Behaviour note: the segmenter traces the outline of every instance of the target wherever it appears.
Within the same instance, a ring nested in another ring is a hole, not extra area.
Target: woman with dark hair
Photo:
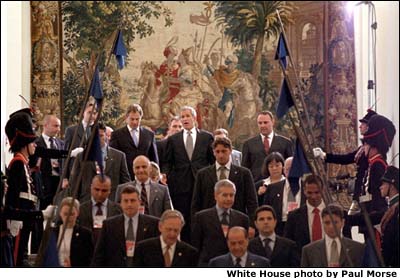
[[[268,186],[271,184],[277,183],[285,180],[285,176],[283,175],[284,163],[284,159],[282,155],[278,152],[273,152],[267,156],[264,160],[261,170],[261,174],[264,178],[256,183],[255,185],[258,198],[259,205],[263,204],[264,195],[266,191]]]

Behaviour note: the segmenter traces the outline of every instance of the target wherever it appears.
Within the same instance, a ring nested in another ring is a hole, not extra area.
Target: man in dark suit
[[[261,170],[265,157],[272,152],[280,152],[285,159],[293,155],[293,149],[291,141],[286,137],[276,134],[273,129],[274,123],[274,119],[273,114],[269,111],[265,111],[258,113],[257,122],[260,132],[260,134],[244,142],[243,149],[243,155],[242,166],[249,168],[251,171],[255,182],[261,179]]]
[[[114,131],[111,137],[110,146],[125,153],[129,173],[132,181],[134,178],[133,167],[133,160],[140,155],[144,155],[150,159],[148,160],[159,163],[154,133],[147,129],[140,126],[141,120],[143,116],[143,111],[139,104],[133,104],[128,107],[126,113],[126,120],[127,126],[121,128]]]
[[[235,197],[236,188],[232,182],[226,179],[224,179],[217,182],[214,189],[214,195],[216,202],[216,206],[196,213],[194,217],[192,229],[192,244],[198,249],[200,254],[199,263],[200,266],[206,266],[211,258],[224,254],[228,251],[226,237],[229,227],[240,226],[248,230],[249,226],[249,219],[246,215],[232,208]]]
[[[210,267],[247,267],[270,267],[270,261],[266,258],[259,256],[247,251],[247,249],[249,242],[247,230],[242,227],[237,227],[237,226],[229,229],[227,237],[227,244],[229,248],[229,253],[211,259],[208,265]]]
[[[178,239],[180,232],[185,223],[182,214],[176,210],[166,210],[162,215],[159,224],[160,237],[153,238],[142,241],[136,245],[133,265],[139,267],[194,267],[197,265],[198,253],[194,247]]]
[[[106,176],[97,175],[93,177],[91,185],[91,199],[81,204],[80,208],[80,212],[78,220],[80,225],[87,228],[93,232],[96,242],[101,229],[103,221],[113,216],[123,213],[119,205],[108,199],[111,189],[111,181],[110,177]]]
[[[323,238],[323,235],[321,213],[325,205],[322,199],[322,181],[318,176],[312,175],[308,175],[304,182],[304,193],[306,197],[306,204],[288,214],[288,216],[284,231],[284,237],[295,241],[299,252],[301,252],[303,247],[313,241],[319,240]]]
[[[277,226],[275,230],[276,233],[281,236],[283,235],[284,229],[287,219],[288,213],[296,209],[305,204],[306,198],[303,192],[301,179],[298,180],[299,185],[299,189],[297,193],[293,196],[293,192],[290,185],[289,180],[286,178],[286,179],[277,183],[268,186],[264,196],[262,204],[269,205],[273,207],[276,213],[277,217]],[[284,167],[284,171],[285,177],[288,177],[289,172],[292,164],[293,157],[290,157],[285,160]]]
[[[158,218],[149,215],[139,214],[140,198],[140,194],[135,187],[127,185],[121,192],[121,206],[123,214],[104,220],[100,235],[96,245],[92,263],[92,266],[103,267],[124,267],[133,265],[133,257],[135,244],[145,239],[158,236]]]
[[[322,210],[322,219],[325,235],[324,239],[313,242],[303,247],[302,252],[301,267],[362,267],[362,260],[365,245],[344,237],[342,237],[341,232],[344,226],[344,218],[343,209],[336,205],[331,204]],[[346,251],[348,255],[348,260],[346,257]],[[330,210],[331,216],[328,214]],[[333,222],[331,219],[332,215]]]
[[[40,208],[44,209],[52,203],[55,194],[60,180],[60,176],[62,169],[62,160],[63,154],[61,151],[58,159],[55,158],[51,159],[47,157],[38,158],[36,165],[39,167],[42,187],[43,196],[40,201]],[[64,142],[56,137],[60,131],[61,124],[59,119],[54,115],[46,115],[43,120],[43,131],[41,136],[36,139],[36,143],[37,147],[45,149],[60,150],[58,151],[64,150]]]
[[[142,155],[137,157],[136,157],[133,163],[133,169],[135,176],[135,180],[132,182],[125,183],[118,186],[117,192],[115,200],[119,203],[121,198],[120,193],[127,185],[133,186],[140,192],[141,196],[141,201],[140,212],[157,217],[160,217],[165,210],[172,209],[172,205],[169,193],[168,187],[151,181],[150,176],[151,167],[149,159]]]
[[[295,242],[275,234],[275,228],[277,224],[277,220],[275,211],[272,206],[264,205],[256,210],[255,224],[260,236],[250,240],[248,250],[253,253],[268,258],[270,261],[272,267],[298,267],[300,263],[300,255],[297,249]]]
[[[125,154],[118,150],[108,146],[108,141],[106,135],[106,128],[104,124],[100,123],[99,126],[99,137],[103,160],[103,165],[105,165],[104,174],[111,178],[111,184],[110,199],[114,201],[116,191],[119,184],[125,183],[131,181],[126,162]],[[82,171],[82,179],[80,185],[79,195],[78,199],[82,202],[90,200],[91,193],[90,186],[95,175],[100,174],[100,170],[97,165],[97,162],[93,161],[83,161],[83,152],[77,156],[76,169],[72,173],[72,180],[71,184],[75,186],[76,184],[75,180],[76,180]]]
[[[174,208],[180,211],[183,215],[187,224],[182,231],[182,239],[190,243],[190,213],[195,177],[199,170],[214,163],[215,159],[213,155],[212,148],[213,137],[209,132],[195,128],[195,125],[197,116],[196,111],[191,107],[185,106],[181,108],[180,117],[184,130],[169,137],[167,144],[167,163],[162,171],[167,174],[167,180]]]
[[[167,134],[166,135],[162,140],[156,141],[158,155],[159,159],[159,163],[160,169],[164,169],[164,163],[165,165],[167,159],[166,155],[167,141],[168,137],[172,136],[172,135],[181,131],[183,127],[180,119],[179,116],[175,116],[170,119],[168,126]]]
[[[234,165],[231,159],[232,144],[229,138],[221,137],[217,137],[213,143],[213,152],[216,159],[216,163],[208,167],[201,169],[197,174],[194,189],[192,203],[192,216],[199,211],[215,206],[214,186],[218,180],[224,179],[228,179],[234,183],[236,188],[235,200],[232,208],[248,215],[249,219],[254,219],[254,214],[257,207],[257,199],[253,180],[250,171],[246,168]],[[253,230],[249,233],[251,238],[254,237],[255,228],[249,228]]]
[[[76,129],[78,129],[77,134],[77,138],[72,147],[74,149],[81,146],[81,141],[83,141],[83,147],[85,147],[89,138],[91,131],[92,126],[97,117],[98,113],[93,102],[89,101],[86,105],[85,108],[82,122],[77,124],[66,128],[65,133],[64,139],[65,145],[65,149],[68,150],[71,148],[72,140]]]

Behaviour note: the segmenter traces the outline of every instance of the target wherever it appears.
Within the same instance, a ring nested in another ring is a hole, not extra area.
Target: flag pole
[[[35,262],[35,266],[42,266],[44,257],[44,254],[47,249],[49,241],[51,235],[51,231],[50,222],[52,221],[47,220],[45,229]],[[72,147],[75,143],[77,139],[78,132],[78,128],[76,128],[73,135],[71,143],[65,163],[63,169],[57,189],[56,193],[53,199],[53,203],[54,203],[58,194],[61,190],[63,181],[66,175],[68,166],[70,162],[71,158]],[[86,88],[86,93],[83,104],[85,105],[81,109],[78,123],[82,122],[84,113],[86,106],[89,101],[91,85],[89,88]],[[79,188],[79,183],[75,187],[72,198],[73,199],[70,205],[70,209],[66,221],[68,222],[70,216],[72,212],[73,204],[74,200]],[[100,116],[102,105],[100,105],[99,113],[95,123],[97,123]],[[61,236],[60,242],[62,242],[66,227],[64,227]],[[100,60],[101,52],[97,57],[96,62],[96,67]],[[89,141],[90,145],[93,140],[93,134],[91,134]],[[72,168],[76,168],[76,158]],[[82,146],[83,144],[83,137],[79,145]],[[92,74],[91,78],[93,83],[94,74]],[[105,48],[106,40],[103,44],[103,49]],[[50,219],[54,219],[55,209],[53,215]],[[94,108],[90,114],[90,118],[91,118]],[[79,176],[82,178],[81,174],[77,177],[79,182]],[[115,37],[115,30],[113,34]],[[114,37],[114,42],[116,39]]]
[[[307,109],[301,92],[295,95],[289,76],[281,60],[279,63],[284,76],[284,82],[286,81],[289,88],[289,92],[293,101],[297,117],[300,127],[298,127],[295,121],[295,117],[290,111],[288,114],[300,143],[304,151],[308,164],[312,166],[311,170],[315,176],[322,176],[323,185],[321,189],[322,197],[327,209],[331,222],[334,223],[333,217],[329,204],[333,203],[333,199],[328,189],[328,185],[326,172],[320,160],[310,159],[312,151],[312,147],[315,141],[310,123],[311,123]],[[278,10],[276,10],[281,27],[282,35],[289,60],[297,81],[297,84],[300,84],[294,63],[291,56],[284,29]],[[333,225],[335,232],[341,243],[343,250],[346,250],[345,254],[345,258],[351,268],[354,265],[347,251],[339,230],[337,229],[336,225]],[[300,111],[298,100],[300,100],[302,109],[302,113],[304,113],[306,117],[306,122],[302,119]],[[310,136],[307,136],[307,128],[308,132]],[[278,46],[279,48],[279,41]]]

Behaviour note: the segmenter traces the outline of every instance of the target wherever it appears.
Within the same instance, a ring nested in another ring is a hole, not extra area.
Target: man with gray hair
[[[182,239],[190,243],[190,213],[195,177],[197,173],[200,169],[213,164],[215,160],[212,149],[213,137],[209,132],[202,130],[196,128],[196,122],[197,114],[194,108],[187,106],[181,107],[180,117],[184,130],[169,137],[167,143],[167,158],[166,163],[161,171],[167,174],[167,179],[174,208],[180,211],[183,215],[187,224],[182,231]]]
[[[199,266],[207,266],[210,259],[228,252],[228,248],[226,238],[229,228],[235,226],[240,226],[247,230],[249,227],[249,220],[248,216],[239,211],[232,209],[235,198],[236,190],[234,183],[227,179],[222,179],[215,184],[214,191],[214,197],[216,201],[216,206],[196,213],[194,217],[192,229],[192,243],[199,251],[200,255],[199,262]]]
[[[137,246],[135,250],[134,262],[133,265],[140,267],[195,267],[197,263],[198,254],[196,249],[192,246],[182,241],[179,241],[179,236],[183,226],[186,224],[182,214],[176,210],[166,210],[162,215],[158,226],[161,236],[142,241]]]
[[[125,115],[126,117],[126,126],[116,130],[111,134],[110,146],[125,153],[129,173],[132,180],[134,179],[133,167],[133,160],[140,155],[144,155],[149,158],[150,161],[154,161],[158,164],[159,162],[154,132],[140,126],[141,120],[143,116],[143,111],[140,105],[136,104],[133,104],[128,107]]]

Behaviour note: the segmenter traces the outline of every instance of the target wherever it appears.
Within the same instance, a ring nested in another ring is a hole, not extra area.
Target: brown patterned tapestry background
[[[55,113],[60,116],[64,128],[76,122],[81,108],[88,81],[84,79],[85,71],[94,55],[104,54],[100,69],[105,97],[102,118],[105,123],[113,127],[124,125],[124,110],[131,103],[140,103],[144,110],[143,124],[154,130],[160,139],[166,128],[168,119],[183,105],[192,105],[198,112],[200,126],[211,131],[218,127],[226,127],[236,147],[240,148],[244,140],[257,133],[256,113],[262,109],[268,109],[275,112],[282,79],[281,71],[275,59],[276,38],[280,30],[277,25],[259,26],[250,22],[265,14],[252,13],[253,2],[242,2],[241,6],[214,1],[208,2],[155,2],[125,1],[115,2],[101,1],[79,2],[65,1],[60,2],[36,1],[31,3],[32,41],[32,99],[37,108],[37,119],[48,113]],[[312,129],[319,145],[332,152],[345,152],[353,149],[357,144],[357,107],[356,103],[353,18],[345,12],[343,2],[300,1],[282,3],[280,9],[287,11],[281,15],[284,22],[291,52],[300,80],[299,84],[306,93],[304,97],[311,119]],[[128,51],[127,67],[118,72],[114,57],[105,75],[104,68],[111,43],[110,36],[118,28],[122,28]],[[277,131],[293,138],[294,134],[289,120],[286,116],[277,123]],[[246,14],[247,22],[226,21],[226,14],[234,12]],[[275,10],[268,10],[274,1],[256,1],[274,18]],[[331,176],[353,169],[335,165],[329,172]],[[228,59],[234,64],[228,75],[220,75],[220,67],[230,67]]]

